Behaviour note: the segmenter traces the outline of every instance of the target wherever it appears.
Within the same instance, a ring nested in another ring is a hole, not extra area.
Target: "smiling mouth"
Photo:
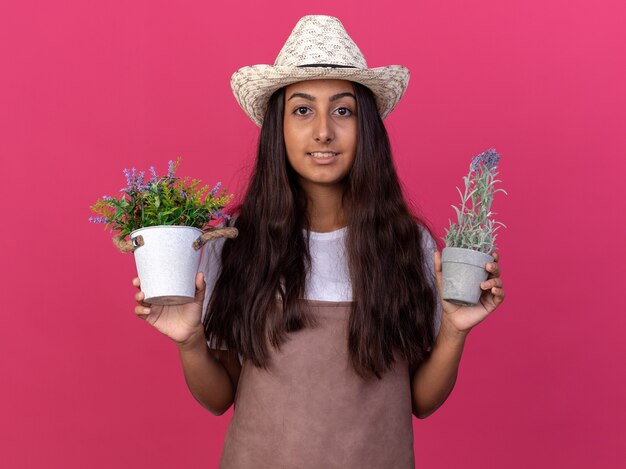
[[[316,159],[331,159],[336,157],[340,154],[339,153],[331,152],[314,152],[310,153],[307,153],[307,155],[312,157]]]

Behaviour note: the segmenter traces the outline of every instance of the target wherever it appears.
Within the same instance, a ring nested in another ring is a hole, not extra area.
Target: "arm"
[[[466,338],[472,328],[482,321],[502,303],[504,295],[498,262],[500,257],[498,253],[491,253],[495,261],[484,266],[489,273],[488,279],[481,285],[482,293],[479,303],[474,306],[458,306],[442,299],[442,269],[441,254],[436,248],[433,254],[435,276],[439,298],[441,321],[440,329],[429,357],[420,364],[418,369],[411,376],[412,404],[413,414],[419,418],[426,418],[441,406],[446,400],[454,387],[457,378],[458,370]]]
[[[433,263],[427,262],[427,270],[429,274],[429,280],[437,295],[437,304],[435,314],[435,332],[436,338],[429,356],[416,369],[412,367],[410,375],[412,396],[412,412],[418,418],[423,419],[430,415],[445,402],[454,387],[457,377],[459,365],[464,346],[466,334],[455,333],[454,329],[444,321],[442,300],[438,292],[436,263],[434,256],[437,249],[434,239],[427,231],[423,229],[422,247],[424,251],[426,260],[432,259]]]
[[[217,345],[207,345],[204,333],[204,328],[198,325],[198,329],[192,333],[186,344],[178,344],[179,353],[186,383],[191,393],[200,404],[215,415],[223,415],[234,402],[241,369],[241,365],[238,354],[234,351],[217,348]],[[220,238],[209,241],[205,246],[200,269],[206,278],[206,285],[205,292],[202,302],[202,313],[200,321],[202,323],[207,309],[210,297],[215,285],[219,269],[221,251],[225,238]],[[224,222],[217,227],[224,227]]]
[[[195,399],[204,407],[215,415],[222,415],[234,401],[236,379],[230,377],[230,370],[235,368],[232,358],[225,351],[211,351],[205,339],[204,328],[201,321],[201,314],[205,293],[204,275],[200,271],[196,277],[195,302],[186,304],[166,306],[162,305],[151,305],[144,302],[144,293],[140,291],[135,294],[135,299],[138,303],[135,309],[136,314],[172,340],[178,348],[185,378],[188,387]],[[133,283],[136,287],[140,287],[139,278],[134,278]],[[224,354],[228,359],[222,360]]]
[[[191,393],[199,403],[213,414],[217,416],[221,415],[227,411],[234,401],[236,383],[232,379],[226,367],[220,360],[220,353],[228,353],[223,351],[210,350],[204,337],[204,330],[200,331],[184,344],[177,344],[186,383]]]
[[[419,367],[411,378],[412,399],[413,413],[416,417],[422,419],[428,417],[443,404],[450,394],[455,384],[466,337],[467,334],[453,331],[443,322],[440,330],[430,355]]]

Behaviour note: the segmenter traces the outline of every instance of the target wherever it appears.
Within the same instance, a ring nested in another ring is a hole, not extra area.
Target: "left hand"
[[[454,332],[465,335],[476,325],[484,319],[502,303],[505,295],[502,286],[502,281],[500,277],[500,269],[498,264],[499,258],[499,253],[495,252],[489,254],[494,257],[494,261],[486,264],[486,269],[489,273],[488,277],[481,285],[482,293],[478,303],[473,306],[462,306],[443,300],[442,275],[442,268],[441,253],[437,250],[434,254],[434,264],[437,283],[442,305],[442,322],[441,326],[449,332]]]

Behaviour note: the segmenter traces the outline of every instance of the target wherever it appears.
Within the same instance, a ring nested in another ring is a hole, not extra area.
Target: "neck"
[[[336,230],[345,226],[347,222],[342,201],[343,188],[340,186],[331,186],[325,187],[321,186],[305,187],[308,201],[308,214],[310,222],[309,230],[317,232],[328,232]]]

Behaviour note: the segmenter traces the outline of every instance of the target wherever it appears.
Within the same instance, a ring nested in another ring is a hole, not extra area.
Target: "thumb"
[[[442,292],[442,267],[441,252],[437,250],[435,250],[434,255],[434,269],[438,288],[440,293]]]
[[[195,295],[195,302],[201,305],[203,304],[205,295],[206,286],[203,272],[199,271],[196,275],[195,282],[195,288],[196,286]]]

